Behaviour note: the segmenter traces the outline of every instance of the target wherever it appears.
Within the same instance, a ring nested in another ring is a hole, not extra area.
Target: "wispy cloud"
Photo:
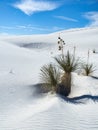
[[[35,30],[44,31],[48,32],[55,31],[63,30],[65,28],[56,26],[50,27],[42,27],[29,25],[25,25],[27,26],[17,26],[18,29],[24,29],[34,31]]]
[[[44,31],[48,31],[48,29],[44,27],[44,28],[30,25],[17,25],[15,26],[0,26],[0,29],[7,30],[22,30],[27,31],[27,30],[31,31],[35,30]]]
[[[87,26],[95,27],[98,26],[98,12],[88,12],[83,15],[83,16],[87,19],[89,20],[89,24]]]
[[[14,7],[21,10],[23,12],[28,15],[31,15],[36,12],[44,11],[48,11],[53,10],[59,7],[61,5],[57,2],[53,2],[48,0],[49,1],[41,0],[20,0],[20,2],[14,3],[13,6]]]
[[[78,20],[73,18],[62,16],[53,16],[56,18],[68,21],[77,22],[78,22]]]
[[[51,27],[43,27],[28,25],[17,25],[15,26],[0,26],[0,29],[5,31],[12,30],[20,30],[30,32],[34,32],[36,30],[40,32],[46,32],[57,31],[65,29],[61,27],[54,26],[50,28]]]

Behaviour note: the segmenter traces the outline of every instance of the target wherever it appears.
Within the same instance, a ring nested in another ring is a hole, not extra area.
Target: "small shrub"
[[[57,91],[57,87],[59,83],[60,79],[60,72],[54,65],[50,64],[48,65],[44,65],[41,69],[41,75],[40,73],[41,77],[41,80],[43,83],[45,87],[49,87],[52,92],[56,92]]]
[[[96,70],[93,68],[96,68],[92,65],[94,64],[83,64],[82,67],[84,71],[84,73],[87,77],[88,76]]]

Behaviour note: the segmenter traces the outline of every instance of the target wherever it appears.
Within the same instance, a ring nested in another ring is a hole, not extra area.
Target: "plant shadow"
[[[97,80],[98,80],[98,77],[96,76],[90,76],[93,78]]]
[[[77,104],[85,104],[90,100],[97,103],[98,101],[98,96],[96,95],[97,96],[89,95],[83,95],[75,97],[69,98],[71,97],[66,97],[59,94],[57,94],[58,96],[59,97],[68,103]],[[34,90],[33,96],[38,97],[43,97],[45,93],[46,94],[51,91],[49,89],[45,89],[45,87],[43,90],[43,86],[40,82],[39,84],[30,85],[29,88],[30,86],[33,92]]]
[[[98,102],[98,96],[87,95],[83,95],[76,97],[71,98],[62,96],[60,95],[61,98],[67,102],[75,104],[86,104],[88,100],[90,100],[94,102]]]

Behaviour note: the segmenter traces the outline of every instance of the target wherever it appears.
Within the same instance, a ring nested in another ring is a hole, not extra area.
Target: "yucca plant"
[[[95,66],[94,68],[93,64],[83,64],[82,67],[84,71],[84,73],[87,77],[88,76],[95,71]]]
[[[58,63],[60,68],[66,73],[69,73],[75,71],[78,67],[79,63],[79,59],[75,59],[75,57],[70,54],[69,51],[68,51],[66,55],[57,57],[55,59],[57,63]]]
[[[79,63],[79,60],[74,58],[76,57],[74,56],[72,56],[69,52],[68,50],[67,55],[59,56],[58,58],[56,57],[55,59],[58,64],[60,68],[61,69],[65,72],[64,73],[61,79],[61,94],[66,95],[64,96],[68,96],[71,90],[71,72],[75,71],[78,67]]]
[[[57,69],[54,65],[50,64],[49,65],[45,65],[41,68],[41,72],[40,77],[41,75],[41,80],[43,83],[45,87],[50,87],[48,89],[52,91],[52,92],[56,92],[57,90],[58,85],[60,80],[60,73],[59,69]]]

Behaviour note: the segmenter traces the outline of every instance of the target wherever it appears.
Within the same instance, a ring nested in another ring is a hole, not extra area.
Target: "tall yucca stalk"
[[[93,64],[83,64],[82,67],[86,76],[88,76],[95,71],[95,66],[94,68]]]
[[[69,50],[66,55],[60,56],[57,58],[55,58],[55,59],[58,64],[61,70],[62,69],[64,72],[64,74],[61,79],[61,89],[60,87],[61,94],[66,95],[64,96],[68,96],[71,90],[71,72],[75,71],[77,68],[79,63],[77,58],[76,60],[74,55],[73,57],[69,52]]]
[[[49,87],[52,92],[56,92],[57,91],[57,87],[60,80],[60,72],[54,65],[50,64],[48,65],[44,65],[41,69],[41,80],[46,87]]]

